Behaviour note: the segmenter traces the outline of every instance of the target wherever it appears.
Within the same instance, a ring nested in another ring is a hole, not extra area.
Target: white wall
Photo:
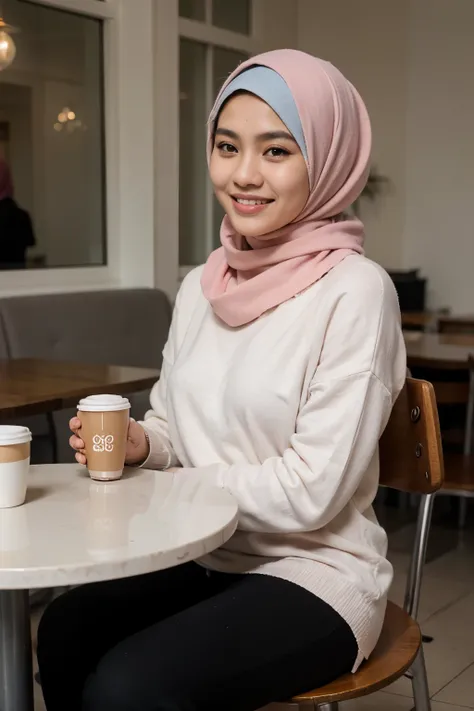
[[[253,0],[254,4],[254,31],[259,44],[260,51],[267,51],[276,49],[296,47],[298,40],[298,6],[299,0]]]
[[[474,188],[474,3],[470,0],[322,0],[298,0],[298,39],[300,48],[332,61],[355,83],[366,101],[372,118],[374,134],[374,161],[380,171],[389,177],[392,183],[389,193],[374,206],[367,204],[362,209],[368,232],[367,254],[386,267],[420,267],[429,282],[429,306],[451,306],[454,312],[474,312],[474,225],[469,215]]]
[[[409,27],[409,59],[406,170],[407,195],[404,240],[404,264],[421,266],[429,279],[431,304],[435,306],[449,305],[454,312],[474,313],[474,222],[472,215],[474,192],[474,2],[467,0],[417,0],[412,2]]]
[[[389,177],[391,182],[390,189],[374,204],[362,203],[362,216],[367,226],[367,255],[389,269],[401,266],[403,259],[403,247],[402,243],[404,219],[405,181],[405,120],[403,108],[406,104],[407,22],[409,0],[299,0],[298,23],[298,48],[332,62],[349,78],[363,96],[371,116],[374,140],[373,160],[379,172]]]

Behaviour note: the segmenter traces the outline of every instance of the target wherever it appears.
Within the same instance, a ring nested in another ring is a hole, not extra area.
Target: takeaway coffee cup
[[[27,427],[19,426],[0,426],[0,508],[9,508],[18,506],[24,503],[26,496],[28,474],[30,461],[31,433]]]
[[[81,400],[78,406],[78,416],[81,421],[81,427],[80,436],[84,442],[89,474],[92,479],[106,481],[119,479],[123,472],[128,431],[130,406],[128,399],[115,395],[106,394],[102,395],[93,395]]]

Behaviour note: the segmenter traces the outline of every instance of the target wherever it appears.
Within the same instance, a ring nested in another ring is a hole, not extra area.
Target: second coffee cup
[[[129,422],[130,402],[125,398],[115,395],[103,394],[105,395],[93,395],[81,400],[78,406],[78,416],[81,421],[80,437],[84,442],[89,473],[92,479],[106,481],[118,479],[122,476],[124,465]]]
[[[0,429],[0,508],[10,508],[22,505],[25,501],[30,460],[30,443],[32,438],[30,430],[26,427],[2,425]]]

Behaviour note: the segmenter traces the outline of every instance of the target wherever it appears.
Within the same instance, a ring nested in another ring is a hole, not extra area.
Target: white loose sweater
[[[200,287],[201,267],[187,275],[178,294],[160,379],[151,392],[151,409],[143,423],[150,437],[150,455],[145,465],[151,468],[184,467],[179,476],[192,476],[227,489],[237,500],[240,513],[237,533],[225,545],[199,562],[217,571],[274,575],[300,585],[330,604],[349,624],[358,643],[359,653],[354,669],[373,651],[382,627],[393,567],[386,559],[387,539],[371,508],[379,482],[378,442],[406,376],[406,356],[397,297],[391,280],[380,267],[361,256],[349,256],[310,288],[245,326],[232,329],[215,316]]]

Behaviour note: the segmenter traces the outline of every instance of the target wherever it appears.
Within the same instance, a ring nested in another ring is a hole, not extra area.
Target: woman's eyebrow
[[[220,135],[225,136],[231,138],[235,140],[239,137],[237,133],[229,129],[228,129],[220,127],[216,129],[215,136]]]
[[[282,140],[280,139],[290,140],[295,143],[296,142],[293,136],[289,133],[285,131],[281,130],[271,131],[262,133],[257,136],[257,139],[261,141],[276,140]],[[216,135],[225,136],[237,140],[239,137],[237,133],[229,129],[222,127],[216,128]]]
[[[294,137],[288,132],[281,130],[271,131],[260,134],[257,137],[258,139],[263,141],[272,140],[279,140],[283,139],[292,141],[292,142],[296,143]]]

